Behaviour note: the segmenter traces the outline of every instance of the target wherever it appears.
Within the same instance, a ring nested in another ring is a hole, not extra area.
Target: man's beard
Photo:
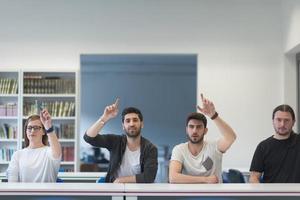
[[[291,130],[287,130],[281,131],[280,128],[275,128],[275,132],[279,135],[285,136],[291,133],[292,132],[292,128]]]
[[[141,128],[137,128],[137,130],[126,130],[125,128],[125,132],[128,137],[133,138],[138,138],[136,137],[140,136],[141,130]]]
[[[204,137],[203,136],[196,140],[193,139],[193,137],[188,136],[189,141],[193,144],[198,144],[203,142]]]

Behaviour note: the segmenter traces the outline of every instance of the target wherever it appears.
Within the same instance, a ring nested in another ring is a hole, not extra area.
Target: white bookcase
[[[0,172],[5,171],[8,166],[10,160],[12,155],[18,148],[18,136],[19,128],[18,130],[19,118],[19,87],[19,71],[6,71],[4,72],[0,72]]]
[[[77,72],[63,71],[58,72],[48,71],[24,71],[20,70],[14,72],[0,71],[0,81],[3,80],[0,88],[0,127],[11,127],[8,134],[8,128],[4,129],[4,133],[1,137],[1,128],[0,131],[0,147],[2,154],[0,158],[0,172],[5,172],[13,152],[24,147],[24,139],[23,126],[27,117],[33,114],[38,114],[41,108],[47,108],[52,116],[52,122],[54,126],[60,142],[62,146],[62,154],[61,171],[78,171],[78,166],[76,166],[78,156],[77,129],[77,99],[78,83]],[[7,83],[8,82],[14,83],[13,79],[17,84],[17,89],[7,89],[10,88],[14,88]],[[16,107],[14,111],[9,110],[13,104]],[[2,115],[5,113],[2,109],[6,108],[6,115]],[[5,89],[1,90],[1,86]],[[6,135],[10,135],[9,137],[5,136]],[[12,130],[14,134],[11,134]]]

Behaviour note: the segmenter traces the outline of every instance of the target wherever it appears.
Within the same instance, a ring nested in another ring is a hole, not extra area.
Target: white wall
[[[238,134],[238,139],[225,156],[224,161],[224,167],[244,168],[248,169],[254,150],[258,142],[272,134],[271,115],[272,109],[283,101],[283,84],[282,31],[281,0],[275,0],[176,0],[133,1],[71,0],[54,0],[50,1],[32,0],[1,0],[0,5],[0,67],[15,66],[38,69],[42,67],[57,69],[63,67],[70,69],[79,69],[79,54],[84,53],[195,53],[199,54],[198,81],[199,92],[203,92],[210,98],[214,100],[216,107],[221,116],[229,122]],[[209,137],[213,138],[218,135],[215,127],[210,122],[209,127]]]
[[[285,86],[284,91],[284,95],[285,101],[290,103],[295,108],[297,108],[297,76],[296,57],[296,53],[300,53],[300,0],[285,0],[283,4],[283,8],[284,42],[284,86]]]
[[[284,48],[285,52],[299,52],[300,38],[300,1],[298,0],[285,0],[283,1],[283,5],[284,29]]]

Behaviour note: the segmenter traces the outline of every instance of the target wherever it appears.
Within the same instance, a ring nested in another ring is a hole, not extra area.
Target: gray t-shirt
[[[175,160],[180,162],[181,164],[182,162],[182,173],[186,175],[199,176],[205,176],[216,175],[219,179],[220,184],[222,181],[222,175],[221,177],[222,169],[222,156],[223,154],[218,150],[217,146],[217,142],[212,142],[204,141],[203,147],[200,153],[196,156],[192,155],[188,148],[188,142],[179,144],[174,147],[172,153],[171,160]]]

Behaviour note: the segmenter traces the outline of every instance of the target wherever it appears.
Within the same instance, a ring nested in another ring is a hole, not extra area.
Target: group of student
[[[230,147],[236,139],[236,133],[218,114],[213,103],[201,94],[202,107],[197,106],[198,111],[188,115],[186,121],[186,133],[189,141],[176,145],[173,149],[169,166],[169,183],[222,183],[222,156]],[[141,131],[144,125],[143,116],[139,109],[132,107],[125,108],[122,112],[122,127],[125,133],[121,135],[100,133],[105,124],[110,120],[118,115],[119,98],[113,104],[106,106],[102,115],[84,134],[84,140],[93,146],[109,149],[110,155],[110,161],[105,182],[118,183],[154,183],[158,166],[157,147],[141,135]],[[293,109],[288,105],[283,104],[275,108],[272,115],[274,134],[261,142],[256,148],[250,168],[249,183],[300,183],[300,136],[292,131],[295,123],[295,115]],[[45,109],[38,115],[29,116],[24,126],[25,148],[17,151],[13,155],[7,171],[8,182],[56,182],[62,154],[61,147],[53,128],[50,113]],[[214,142],[203,140],[208,131],[207,124],[207,116],[214,122],[221,134],[220,138]]]

